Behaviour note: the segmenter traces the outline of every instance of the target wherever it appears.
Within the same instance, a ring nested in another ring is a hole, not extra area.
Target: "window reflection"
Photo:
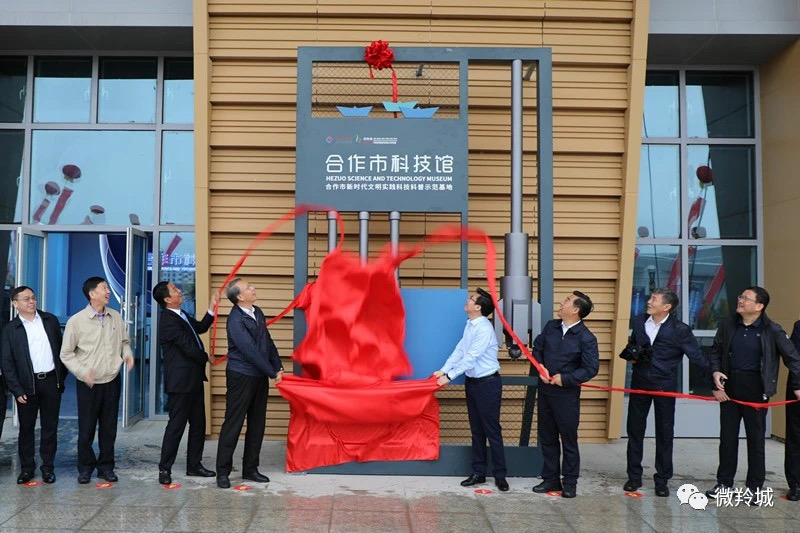
[[[0,223],[17,223],[21,222],[22,174],[22,165],[24,142],[24,130],[0,130]]]
[[[656,288],[667,287],[674,291],[680,296],[682,279],[680,255],[680,247],[669,245],[636,245],[633,279],[633,291],[631,309],[631,317],[646,312],[646,303],[652,293]],[[681,311],[680,306],[676,312],[676,316],[681,319]]]
[[[679,80],[678,71],[648,71],[646,75],[642,137],[678,137],[680,133],[679,126],[679,95],[678,90]]]
[[[187,131],[169,131],[163,133],[161,191],[161,223],[166,224],[194,224],[194,173],[193,132]]]
[[[2,293],[0,296],[0,331],[11,319],[11,306],[10,293],[16,286],[16,231],[10,230],[0,230],[0,281],[2,281]]]
[[[155,131],[33,131],[31,183],[31,223],[54,224],[82,224],[149,225],[154,223],[154,203]]]
[[[690,246],[688,250],[689,286],[689,325],[695,329],[712,330],[717,328],[718,321],[728,316],[735,311],[737,297],[743,289],[756,284],[756,248],[752,246]]]
[[[0,57],[0,122],[15,123],[23,122],[26,91],[27,67],[27,60],[23,57]]]
[[[164,62],[164,76],[163,123],[172,123],[189,124],[193,123],[194,99],[193,63],[191,58],[167,58]]]
[[[704,145],[690,145],[687,150],[688,162],[687,182],[689,203],[688,224],[690,238],[756,238],[755,167],[753,146],[723,145],[712,146]]]
[[[90,120],[91,83],[92,71],[92,58],[36,58],[34,69],[34,122],[63,122],[86,123]]]
[[[714,138],[741,138],[754,137],[754,96],[752,72],[698,72],[688,71],[686,75],[687,129],[689,137]]]
[[[98,121],[106,123],[155,123],[157,62],[156,58],[101,58],[99,66],[99,99]]]
[[[638,236],[642,238],[649,237],[678,237],[680,232],[679,214],[680,210],[680,164],[679,147],[675,145],[642,145],[640,162],[639,195],[637,215]]]

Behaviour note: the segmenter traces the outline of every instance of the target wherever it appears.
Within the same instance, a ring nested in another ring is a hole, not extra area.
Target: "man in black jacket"
[[[800,400],[800,356],[782,328],[768,318],[765,312],[770,300],[768,292],[760,286],[746,288],[738,298],[736,313],[719,324],[710,356],[710,362],[716,389],[712,392],[720,404],[720,438],[717,483],[714,488],[706,492],[709,497],[716,498],[720,490],[732,488],[737,467],[738,451],[738,438],[741,420],[744,420],[747,441],[748,463],[746,486],[753,493],[762,487],[765,479],[765,434],[767,409],[744,406],[728,400],[733,399],[756,403],[765,403],[776,393],[780,354],[790,371],[791,388]]]
[[[558,312],[559,319],[549,321],[534,341],[533,355],[549,372],[551,379],[549,383],[539,380],[538,419],[539,443],[543,455],[542,482],[533,488],[534,493],[542,493],[561,490],[563,498],[575,498],[580,467],[580,458],[578,444],[578,429],[580,414],[580,384],[589,381],[599,372],[599,353],[596,337],[581,321],[594,309],[590,298],[582,292],[575,291],[564,299]],[[563,465],[560,464],[561,447],[563,447]]]
[[[19,314],[3,329],[0,356],[3,374],[9,392],[13,395],[18,405],[19,425],[18,449],[22,471],[17,479],[18,484],[26,483],[35,476],[35,427],[38,414],[41,418],[40,454],[42,478],[45,483],[54,483],[56,479],[54,471],[54,459],[56,454],[58,419],[65,378],[68,373],[59,356],[62,344],[62,335],[58,319],[54,315],[37,309],[36,296],[31,288],[22,285],[11,292],[12,304]]]
[[[242,477],[247,480],[268,483],[270,478],[258,472],[259,456],[264,434],[269,382],[267,378],[274,378],[277,385],[282,379],[283,370],[277,349],[267,329],[264,315],[260,308],[254,305],[257,300],[255,287],[239,278],[235,278],[227,285],[226,294],[233,305],[226,326],[228,346],[228,355],[226,371],[226,411],[218,442],[217,465],[217,484],[219,488],[230,488],[229,476],[232,469],[232,458],[244,421],[247,416],[247,430],[245,436]]]
[[[168,396],[167,409],[169,413],[169,421],[164,433],[159,470],[159,484],[172,484],[171,471],[187,422],[189,426],[186,472],[186,476],[213,477],[216,473],[203,467],[201,463],[205,437],[205,426],[204,383],[207,379],[206,374],[208,355],[199,336],[207,331],[213,323],[214,307],[218,300],[216,292],[209,305],[209,310],[200,322],[180,309],[184,299],[181,291],[172,283],[161,281],[152,290],[153,297],[162,309],[158,329],[158,339],[163,357],[164,389]]]
[[[787,404],[785,410],[786,439],[785,446],[785,476],[790,489],[786,496],[789,501],[800,501],[800,403]],[[796,349],[800,352],[800,320],[794,324],[791,340]],[[792,377],[790,373],[787,380],[786,393],[786,400],[793,400],[797,399],[793,390]]]
[[[689,326],[676,318],[674,312],[680,303],[675,291],[665,288],[653,290],[647,305],[647,313],[634,318],[632,322],[632,333],[629,345],[650,349],[650,359],[632,359],[633,367],[631,389],[676,392],[678,388],[677,374],[685,353],[710,381],[710,365],[708,359],[703,353]],[[634,491],[642,486],[642,473],[643,443],[651,402],[654,406],[656,442],[655,459],[655,494],[661,498],[669,495],[668,480],[673,476],[673,447],[675,412],[675,398],[636,394],[631,394],[629,398],[627,425],[628,440],[627,447],[627,468],[628,480],[623,487],[626,492]]]

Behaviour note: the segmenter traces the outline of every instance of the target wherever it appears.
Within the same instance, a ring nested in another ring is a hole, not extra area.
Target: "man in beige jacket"
[[[71,317],[66,324],[61,352],[61,359],[65,365],[77,378],[77,394],[79,431],[78,444],[78,483],[88,484],[96,467],[99,477],[109,482],[117,482],[118,478],[114,471],[114,452],[121,387],[120,368],[123,360],[130,371],[134,363],[128,331],[119,313],[108,307],[110,290],[105,280],[100,277],[91,277],[83,283],[83,292],[89,302],[88,306]],[[99,457],[94,456],[93,443],[99,422]]]

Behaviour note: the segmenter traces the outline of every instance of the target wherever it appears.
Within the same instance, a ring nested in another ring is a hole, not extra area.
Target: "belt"
[[[465,381],[468,383],[477,383],[490,380],[500,376],[499,371],[490,375],[478,378],[465,377]]]
[[[35,378],[41,380],[43,380],[47,378],[55,375],[55,369],[48,372],[46,372],[34,373]]]
[[[761,372],[757,370],[755,371],[746,370],[730,369],[730,373],[732,374],[750,376],[760,376]]]

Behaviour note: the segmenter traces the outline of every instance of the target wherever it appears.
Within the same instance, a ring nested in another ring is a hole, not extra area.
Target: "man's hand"
[[[713,375],[714,383],[718,390],[724,390],[724,385],[723,380],[727,380],[728,378],[726,375],[721,372],[714,372]]]
[[[128,371],[132,370],[134,365],[134,361],[133,357],[129,356],[124,359],[126,366],[126,367]]]
[[[220,301],[220,297],[218,292],[214,292],[211,298],[208,309],[213,310],[215,309],[216,305],[218,305],[219,301]]]
[[[94,369],[90,369],[85,376],[84,380],[83,380],[86,385],[90,388],[92,388],[93,387],[95,383],[94,378]]]
[[[448,384],[451,381],[448,376],[442,373],[442,375],[438,376],[437,383],[440,386],[444,386]]]
[[[281,383],[284,374],[284,370],[280,370],[277,374],[275,379],[275,383],[276,385],[280,383]]]
[[[444,372],[440,370],[436,370],[432,375],[437,378],[443,376],[444,374]]]
[[[797,399],[800,400],[800,390],[794,390],[794,393]]]
[[[729,401],[729,398],[725,392],[721,390],[712,390],[712,393],[714,397],[718,402],[722,402]]]
[[[26,404],[27,402],[27,396],[23,394],[24,395],[22,395],[18,397],[17,398],[18,403],[22,404]]]
[[[561,379],[561,374],[557,374],[553,376],[551,376],[550,384],[556,385],[560,387],[563,387],[562,378]]]

